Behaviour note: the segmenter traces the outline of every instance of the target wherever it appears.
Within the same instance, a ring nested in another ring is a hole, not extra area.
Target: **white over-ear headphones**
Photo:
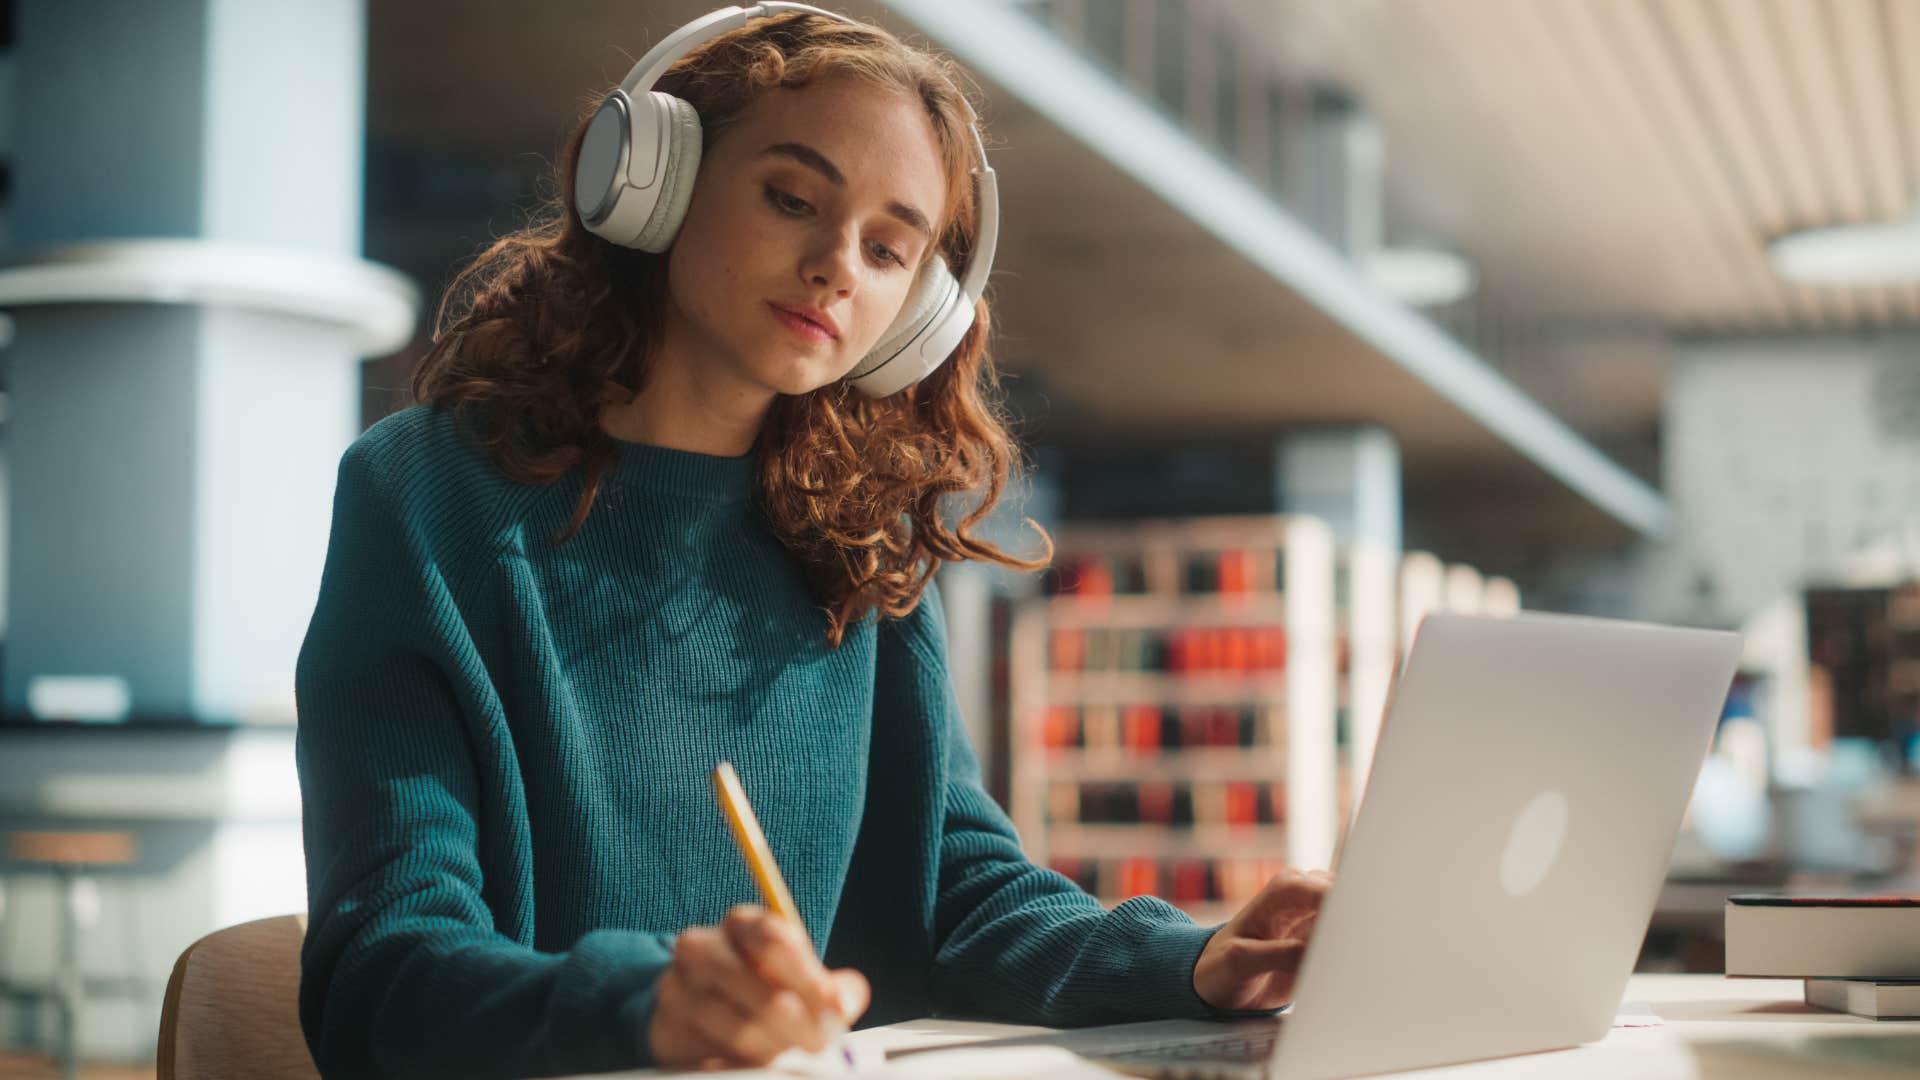
[[[673,63],[698,45],[758,18],[805,11],[848,23],[845,17],[800,3],[768,2],[714,11],[667,36],[637,62],[620,86],[603,99],[583,138],[576,173],[573,207],[592,233],[621,246],[659,254],[671,246],[689,204],[702,149],[701,121],[689,102],[650,88]],[[969,330],[994,257],[999,216],[997,186],[969,107],[968,120],[979,162],[973,172],[979,205],[977,236],[963,280],[956,282],[940,256],[931,253],[919,271],[900,314],[848,376],[855,387],[870,397],[884,397],[918,382],[945,361]]]

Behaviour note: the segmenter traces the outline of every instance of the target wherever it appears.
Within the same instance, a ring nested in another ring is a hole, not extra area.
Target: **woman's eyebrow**
[[[845,177],[833,162],[813,147],[797,142],[785,142],[772,145],[760,152],[756,157],[778,156],[785,157],[814,170],[836,186],[845,186]],[[909,205],[895,200],[885,206],[888,213],[931,239],[932,233],[930,224],[924,213]]]

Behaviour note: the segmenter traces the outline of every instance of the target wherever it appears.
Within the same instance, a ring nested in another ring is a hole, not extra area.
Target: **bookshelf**
[[[1413,550],[1401,558],[1398,577],[1399,601],[1396,621],[1397,655],[1403,658],[1411,645],[1421,619],[1429,613],[1447,610],[1445,590],[1446,567],[1437,556],[1427,552]]]
[[[1521,612],[1521,596],[1517,585],[1508,578],[1495,576],[1485,579],[1481,600],[1481,613],[1492,615],[1513,615]]]
[[[1421,617],[1435,611],[1510,613],[1520,610],[1514,583],[1432,555],[1361,544],[1338,546],[1328,525],[1307,515],[1160,520],[1061,529],[1044,595],[1017,604],[1009,628],[1010,808],[1030,859],[1063,872],[1109,905],[1139,893],[1163,896],[1200,921],[1223,921],[1279,869],[1330,866],[1359,803],[1394,675]]]
[[[1485,579],[1477,569],[1465,564],[1452,564],[1447,566],[1444,574],[1442,592],[1444,610],[1454,613],[1476,614],[1482,611],[1484,601]]]
[[[1281,867],[1331,865],[1346,800],[1336,735],[1338,709],[1356,693],[1340,676],[1342,655],[1356,657],[1351,625],[1336,608],[1336,591],[1390,591],[1384,554],[1357,577],[1339,559],[1328,525],[1304,515],[1167,520],[1062,529],[1046,594],[1018,605],[1010,629],[1011,810],[1031,859],[1064,872],[1109,904],[1143,892],[1167,897],[1198,919],[1223,920]]]
[[[1868,739],[1880,745],[1882,754],[1904,772],[1912,772],[1920,755],[1920,583],[1904,582],[1888,585],[1804,588],[1802,598],[1809,693],[1809,718],[1804,739],[1797,745],[1827,748],[1837,739]]]

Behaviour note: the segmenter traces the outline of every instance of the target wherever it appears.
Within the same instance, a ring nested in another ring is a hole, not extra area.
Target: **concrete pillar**
[[[324,561],[333,474],[340,453],[358,432],[358,360],[405,343],[419,300],[405,279],[360,260],[365,31],[363,0],[282,5],[223,0],[90,4],[26,0],[18,7],[13,253],[0,277],[0,302],[17,321],[10,353],[10,518],[4,706],[12,718],[226,722],[291,719],[293,663]]]
[[[1332,527],[1336,543],[1344,548],[1360,544],[1382,548],[1397,555],[1402,545],[1401,478],[1397,441],[1383,428],[1363,426],[1301,431],[1282,439],[1276,449],[1276,502],[1285,512],[1307,514],[1323,519]]]
[[[1346,705],[1342,725],[1346,731],[1346,802],[1349,816],[1357,811],[1363,795],[1395,666],[1395,581],[1402,543],[1401,480],[1397,443],[1385,429],[1362,426],[1302,432],[1282,440],[1276,450],[1277,503],[1286,513],[1308,515],[1328,523],[1338,554],[1340,629],[1348,648]]]
[[[3,467],[7,483],[4,677],[0,697],[10,728],[0,727],[0,760],[17,780],[0,803],[0,822],[63,826],[104,819],[140,830],[143,863],[105,892],[110,906],[79,943],[88,975],[146,975],[160,983],[179,948],[221,924],[305,907],[291,737],[293,670],[324,562],[336,462],[359,430],[359,361],[404,346],[420,314],[419,294],[401,275],[361,259],[366,33],[364,0],[90,0],[17,0],[14,49],[0,91],[15,175],[0,282],[0,311],[11,318]],[[78,1024],[83,1057],[151,1059],[158,991],[147,1002],[91,1001]],[[54,900],[23,867],[0,865],[11,889],[8,968],[29,980],[47,961]],[[140,927],[140,948],[118,946],[123,927]],[[99,724],[104,730],[49,731],[57,722]],[[203,726],[169,732],[141,722]]]

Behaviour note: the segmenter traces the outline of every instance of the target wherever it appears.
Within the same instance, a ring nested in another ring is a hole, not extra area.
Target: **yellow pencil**
[[[770,910],[777,916],[788,920],[812,946],[803,923],[735,771],[729,762],[722,761],[713,769],[712,780],[717,797],[727,818],[738,847]]]
[[[730,763],[722,760],[712,771],[712,783],[737,845],[770,910],[793,925],[813,950],[810,938],[738,777]],[[846,1029],[844,1021],[835,1020],[832,1051],[815,1060],[815,1064],[844,1071],[855,1070],[858,1065],[857,1055],[845,1039]]]

